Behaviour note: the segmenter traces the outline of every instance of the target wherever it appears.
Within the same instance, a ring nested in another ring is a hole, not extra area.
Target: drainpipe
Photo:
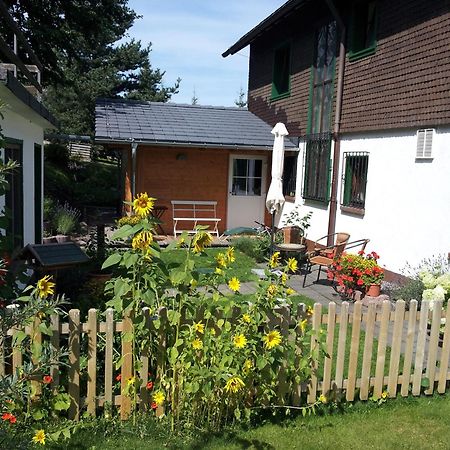
[[[132,192],[132,200],[136,195],[136,164],[137,156],[136,158],[138,145],[133,139],[131,144],[132,156],[132,184],[131,188]]]
[[[328,235],[335,233],[337,209],[337,194],[339,178],[340,144],[340,123],[342,107],[342,103],[344,79],[345,62],[346,56],[346,27],[335,5],[332,0],[325,0],[338,25],[341,32],[339,58],[339,67],[337,88],[336,101],[336,108],[333,135],[334,145],[331,190],[330,206],[328,228]],[[334,245],[333,238],[331,237],[326,245]]]

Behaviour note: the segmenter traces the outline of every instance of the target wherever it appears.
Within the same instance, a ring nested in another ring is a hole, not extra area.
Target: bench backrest
[[[217,201],[204,201],[172,200],[171,203],[172,204],[173,216],[175,218],[217,218],[216,209]]]

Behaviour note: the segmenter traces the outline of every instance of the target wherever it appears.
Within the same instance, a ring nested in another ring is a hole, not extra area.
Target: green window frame
[[[7,220],[7,226],[6,233],[7,241],[6,246],[12,251],[15,249],[23,247],[24,239],[24,215],[23,168],[23,141],[11,138],[6,138],[4,145],[4,159],[5,163],[11,160],[18,162],[18,166],[7,175],[8,187],[5,196],[5,208]]]
[[[376,41],[378,22],[378,2],[374,0],[364,0],[362,1],[358,1],[353,4],[350,37],[350,45],[349,60],[354,61],[376,53],[377,39]]]
[[[35,244],[42,244],[42,145],[36,144],[34,146],[34,194],[35,216]]]
[[[271,100],[275,100],[288,97],[290,94],[290,82],[291,60],[291,43],[285,43],[274,50],[272,88],[271,93]]]
[[[326,204],[329,202],[330,192],[331,168],[331,133],[320,133],[322,134],[308,135],[306,142],[306,148],[304,160],[304,178],[303,191],[302,195],[304,199],[318,202]]]
[[[369,152],[345,152],[343,160],[342,187],[343,185],[341,205],[344,207],[353,208],[363,211],[365,209],[366,193],[367,180],[369,156]]]

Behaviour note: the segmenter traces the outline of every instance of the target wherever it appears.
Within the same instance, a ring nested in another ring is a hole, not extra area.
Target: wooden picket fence
[[[372,395],[379,398],[386,390],[389,397],[419,395],[427,379],[425,394],[444,393],[450,376],[449,368],[450,344],[450,308],[442,309],[442,302],[435,302],[432,312],[428,302],[423,302],[419,311],[417,301],[411,301],[407,311],[403,301],[396,302],[394,309],[388,300],[378,304],[372,303],[367,307],[358,302],[351,305],[345,302],[341,304],[338,312],[336,303],[329,303],[327,310],[324,314],[321,305],[316,303],[310,318],[314,330],[318,333],[320,329],[325,333],[327,354],[313,363],[317,370],[309,381],[298,386],[288,386],[292,393],[293,404],[313,404],[321,393],[326,394],[333,390],[342,392],[347,401],[353,401],[358,395],[361,400],[366,400]],[[79,310],[70,310],[67,322],[60,322],[59,317],[52,317],[52,335],[49,339],[53,348],[58,351],[63,344],[68,350],[67,381],[60,379],[60,366],[52,366],[50,374],[53,378],[53,386],[64,384],[71,398],[69,417],[77,421],[84,407],[91,416],[107,405],[120,406],[122,418],[128,417],[131,407],[131,398],[121,394],[132,374],[131,343],[117,336],[131,330],[131,322],[128,316],[115,322],[113,310],[106,310],[104,321],[99,321],[97,310],[90,309],[86,323],[81,323]],[[139,375],[142,382],[138,406],[144,411],[150,404],[150,395],[146,387],[148,379],[150,359],[156,360],[156,373],[151,375],[158,376],[158,367],[162,367],[166,350],[164,325],[167,321],[167,311],[163,308],[158,315],[162,325],[156,331],[148,309],[142,310],[149,332],[156,336],[155,349],[157,355],[151,355],[148,349],[144,349],[141,356],[142,368]],[[285,335],[291,323],[303,320],[306,314],[304,305],[299,305],[295,314],[287,308],[282,308],[282,319],[270,326],[277,326]],[[22,365],[22,353],[12,348],[11,356],[0,360],[0,376]],[[122,357],[120,387],[116,379],[117,373],[112,362]],[[42,341],[44,337],[34,330],[35,339]],[[444,333],[440,331],[442,318],[446,319]],[[364,332],[364,344],[360,346],[361,332]],[[315,334],[310,344],[317,345]],[[8,334],[13,335],[18,330],[10,330]],[[391,354],[387,358],[388,347]]]

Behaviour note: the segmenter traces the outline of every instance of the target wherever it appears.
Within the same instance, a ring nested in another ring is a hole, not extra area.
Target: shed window
[[[416,159],[432,159],[432,146],[434,131],[434,129],[422,129],[417,131],[417,140]]]
[[[350,46],[351,50],[349,56],[350,61],[358,59],[375,53],[376,45],[377,12],[377,1],[366,1],[357,1],[353,7],[353,12],[351,32],[351,41]]]
[[[271,97],[273,99],[275,99],[288,96],[290,92],[290,55],[291,51],[290,44],[285,44],[275,50],[274,56],[273,77]]]
[[[369,154],[365,152],[350,152],[344,153],[343,172],[343,185],[342,206],[360,209],[365,209],[366,190],[368,167],[368,162]]]

